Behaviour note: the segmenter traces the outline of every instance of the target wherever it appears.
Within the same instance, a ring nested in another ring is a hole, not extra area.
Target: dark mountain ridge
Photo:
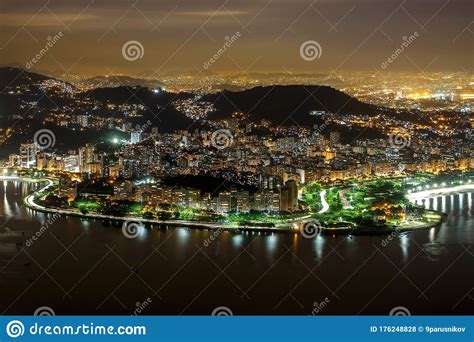
[[[294,119],[298,125],[311,125],[316,123],[315,116],[309,113],[313,111],[340,114],[357,114],[376,115],[380,110],[375,106],[363,103],[338,90],[327,86],[300,85],[281,86],[261,86],[237,92],[224,91],[220,93],[205,95],[202,100],[214,103],[217,110],[209,116],[209,120],[219,120],[228,118],[228,114],[237,111],[245,113],[250,121],[270,120],[276,125],[290,125],[295,124]]]
[[[134,124],[139,124],[151,119],[161,132],[170,132],[200,126],[202,122],[231,119],[234,112],[242,112],[246,122],[259,122],[263,120],[269,120],[273,126],[310,126],[323,123],[324,119],[320,113],[337,114],[376,115],[382,110],[378,107],[364,103],[336,89],[326,86],[304,85],[276,85],[274,86],[261,86],[240,91],[231,91],[227,90],[198,97],[191,93],[173,93],[162,90],[157,92],[143,86],[124,86],[104,88],[97,88],[90,91],[75,94],[73,98],[59,98],[54,100],[54,104],[48,103],[48,108],[40,102],[38,112],[43,113],[43,118],[55,103],[65,108],[69,106],[83,110],[75,101],[81,99],[92,100],[96,103],[105,105],[110,104],[136,104],[145,107],[143,117],[132,120]],[[8,67],[0,69],[0,84],[5,86],[28,85],[34,86],[35,82],[48,80],[52,78],[42,75],[28,72],[21,69]],[[174,100],[191,99],[197,103],[202,102],[211,103],[214,108],[205,119],[193,120],[174,107]],[[111,114],[105,110],[94,110],[93,115],[107,116]],[[19,96],[2,93],[0,102],[6,103],[5,99]],[[113,115],[123,115],[120,110]],[[14,113],[11,107],[7,113]]]

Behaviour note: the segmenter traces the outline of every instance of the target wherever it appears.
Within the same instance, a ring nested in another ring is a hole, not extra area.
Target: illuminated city
[[[340,0],[340,8],[331,2],[286,1],[229,3],[207,0],[200,4],[176,1],[97,4],[79,1],[38,4],[29,1],[18,8],[8,0],[0,16],[5,17],[0,54],[0,173],[1,205],[0,248],[3,315],[31,315],[46,309],[45,315],[388,315],[472,315],[472,274],[474,159],[474,76],[472,72],[472,5],[463,0],[437,1],[430,4]]]

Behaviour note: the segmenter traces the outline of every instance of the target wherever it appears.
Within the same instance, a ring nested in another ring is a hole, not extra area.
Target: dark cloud
[[[47,37],[63,30],[64,36],[37,65],[38,69],[74,68],[73,72],[86,73],[137,73],[149,69],[186,72],[238,71],[252,66],[252,71],[277,71],[288,70],[308,72],[317,71],[377,68],[403,44],[403,38],[417,32],[419,36],[390,67],[394,70],[467,70],[471,68],[473,53],[473,22],[474,2],[466,0],[322,0],[318,1],[296,0],[221,1],[211,0],[190,1],[152,0],[131,1],[125,0],[107,1],[103,0],[43,1],[22,1],[2,0],[0,7],[0,63],[25,63],[45,45]],[[125,60],[121,53],[122,44],[130,40],[139,40],[146,50],[141,60],[133,62]],[[300,44],[308,40],[316,40],[322,47],[322,57],[310,63],[299,57]],[[239,31],[242,35],[207,71],[202,68],[204,62],[214,55],[226,42],[225,38],[231,36]]]

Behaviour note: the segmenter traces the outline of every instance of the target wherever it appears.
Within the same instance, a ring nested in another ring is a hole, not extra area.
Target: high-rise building
[[[200,190],[194,189],[189,189],[188,192],[187,206],[190,208],[197,208],[199,207],[200,199]]]
[[[229,212],[231,209],[231,193],[229,192],[222,192],[219,194],[218,207],[219,205],[218,211],[223,212]]]
[[[141,139],[141,132],[139,131],[135,131],[131,132],[131,138],[130,140],[131,144],[135,144],[140,143]]]
[[[331,145],[335,145],[340,143],[340,140],[341,136],[340,132],[336,131],[332,132],[330,132],[330,141]]]
[[[249,212],[250,208],[249,203],[249,197],[250,199],[249,192],[247,191],[239,191],[236,196],[236,211],[239,212]]]
[[[298,189],[297,182],[293,180],[288,180],[285,185],[288,190],[288,208],[290,211],[297,210],[298,208]]]
[[[270,212],[275,213],[280,211],[280,193],[276,191],[271,191],[271,192],[270,196],[271,200],[269,207]]]
[[[237,200],[238,190],[236,186],[234,185],[230,187],[231,199],[231,206],[230,211],[237,211]]]
[[[37,147],[35,143],[26,143],[20,145],[20,166],[26,168],[28,168],[35,167],[36,161]]]
[[[64,171],[69,172],[79,172],[80,166],[80,164],[79,155],[73,154],[74,155],[69,155],[65,157],[64,158]]]
[[[280,194],[280,211],[289,211],[289,191],[287,187],[286,186],[282,188]]]
[[[36,157],[36,167],[38,170],[42,170],[46,168],[47,162],[46,156],[44,152],[40,151],[41,152],[37,152]]]
[[[9,157],[9,164],[7,164],[11,167],[15,167],[20,166],[21,160],[20,155],[16,154],[10,154]]]
[[[88,127],[88,115],[77,115],[77,123],[83,127]]]
[[[275,190],[262,190],[254,193],[254,200],[252,208],[257,211],[276,212],[280,211],[280,193]]]
[[[89,173],[91,172],[90,168],[90,164],[94,162],[94,146],[91,144],[86,144],[86,146],[79,149],[79,155],[80,169],[79,171],[83,173]]]
[[[143,176],[144,175],[144,171],[142,166],[141,166],[139,161],[135,159],[121,158],[119,160],[120,165],[120,161],[123,166],[123,176],[127,178],[131,178]]]

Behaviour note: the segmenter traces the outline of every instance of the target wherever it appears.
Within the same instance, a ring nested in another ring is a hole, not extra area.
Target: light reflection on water
[[[407,233],[403,233],[399,235],[400,245],[403,255],[403,260],[406,261],[407,261],[408,257],[408,250],[410,239]]]
[[[270,234],[266,239],[266,251],[269,253],[273,254],[275,251],[278,245],[278,234]]]
[[[327,238],[319,235],[314,238],[314,244],[313,242],[314,250],[316,255],[316,259],[317,261],[321,261],[324,256],[324,246]]]
[[[466,227],[472,224],[472,201],[473,193],[463,193],[459,194],[438,195],[430,198],[415,199],[415,203],[429,209],[450,213],[447,221],[443,223],[440,229],[431,229],[423,233],[427,243],[433,243],[437,242],[444,243],[455,240],[461,240],[465,243],[472,243],[472,232],[466,231]],[[38,222],[39,226],[44,225],[48,218],[46,214],[33,211],[22,206],[17,199],[20,195],[25,196],[33,188],[37,188],[36,184],[17,182],[19,181],[8,182],[4,181],[1,187],[3,194],[1,204],[1,214],[6,218],[15,216],[19,219]],[[245,245],[248,241],[257,236],[262,240],[265,251],[270,256],[278,251],[281,244],[286,242],[287,237],[281,238],[281,234],[267,234],[247,232],[237,233],[230,233],[225,231],[215,235],[215,241],[225,245],[230,244],[236,250]],[[179,248],[187,248],[189,245],[207,238],[214,231],[197,231],[184,227],[174,228],[170,227],[164,233],[175,231]],[[330,250],[325,249],[328,241],[339,241],[341,237],[318,236],[312,240],[311,245],[316,260],[321,261]],[[401,254],[405,260],[409,257],[410,249],[410,234],[398,236]],[[358,248],[360,241],[367,238],[358,236],[344,237],[347,241],[343,244],[348,252]],[[103,223],[99,221],[91,221],[68,217],[67,222],[78,222],[82,229],[88,230]],[[291,240],[288,245],[296,253],[301,249],[300,242],[304,243],[306,249],[308,244],[300,235],[291,234]],[[137,241],[145,241],[150,239],[150,228],[141,228]],[[161,236],[154,233],[154,237]]]
[[[62,217],[56,221],[51,229],[65,247],[81,234],[86,235],[75,243],[73,252],[84,265],[93,265],[109,250],[104,248],[104,242],[111,247],[117,246],[115,252],[132,265],[137,265],[156,247],[163,256],[157,254],[157,259],[142,266],[139,274],[152,284],[155,278],[170,276],[182,267],[186,278],[175,277],[183,283],[170,285],[176,287],[177,308],[184,308],[188,302],[179,302],[184,286],[196,286],[196,293],[205,287],[193,284],[201,279],[211,281],[202,270],[202,265],[209,265],[209,260],[198,253],[194,258],[200,262],[186,264],[199,248],[224,270],[229,263],[234,262],[226,272],[235,282],[245,290],[262,276],[257,286],[268,286],[259,292],[259,296],[284,286],[287,280],[290,288],[299,282],[309,270],[301,265],[302,261],[331,288],[338,288],[347,276],[361,265],[360,273],[367,272],[368,281],[364,284],[368,294],[377,293],[384,285],[373,280],[384,271],[388,280],[392,277],[393,268],[382,255],[377,262],[362,263],[373,253],[375,245],[393,262],[400,268],[411,262],[413,257],[423,258],[417,265],[417,274],[438,274],[438,268],[444,260],[448,265],[460,254],[449,250],[454,244],[472,244],[474,240],[472,216],[472,193],[443,195],[416,202],[430,209],[445,211],[450,215],[440,227],[397,235],[382,248],[381,240],[387,237],[375,236],[317,236],[312,239],[307,239],[298,234],[272,234],[264,233],[216,231],[190,229],[186,227],[163,227],[145,228],[136,239],[125,239],[120,225],[106,225],[100,220],[93,221],[70,217]],[[4,182],[0,188],[0,211],[2,223],[13,216],[12,221],[5,224],[15,230],[26,231],[30,236],[49,219],[45,214],[32,211],[21,205],[20,198],[28,193],[33,185],[17,182]],[[47,232],[29,251],[46,265],[63,252],[63,248]],[[22,260],[17,268],[9,269],[9,288],[21,288],[33,278],[26,270]],[[123,263],[105,265],[95,284],[105,293],[115,284],[108,284],[110,272],[122,275]],[[304,303],[313,303],[315,298],[328,295],[326,288],[316,290],[322,284],[316,279],[309,287],[306,294],[299,294],[298,300]],[[70,275],[67,270],[71,267],[67,259],[60,259],[57,266],[59,271],[53,275],[62,284],[77,276],[74,269]],[[0,250],[0,264],[5,265],[10,260],[1,256],[10,256],[19,249],[9,241]],[[213,285],[224,287],[229,285],[224,274]],[[215,233],[215,238],[208,246],[204,247],[204,241]],[[264,303],[272,309],[282,298],[278,297],[272,303]],[[366,303],[357,303],[351,313],[355,313]],[[290,300],[287,304],[291,308],[300,307]],[[270,275],[272,280],[266,285],[265,281]],[[136,288],[126,288],[132,294]],[[93,308],[104,298],[98,298]],[[228,304],[222,300],[215,305]],[[400,282],[398,286],[405,286],[407,282]],[[344,305],[351,306],[347,298]],[[212,270],[219,272],[214,264]],[[92,286],[89,295],[94,295]],[[79,273],[87,272],[87,267]],[[330,300],[336,306],[336,300]],[[0,286],[0,291],[7,289]],[[124,273],[122,279],[129,275]],[[75,262],[74,267],[81,265]],[[312,276],[306,280],[311,282]],[[431,277],[426,283],[432,282]],[[137,301],[133,298],[132,305]]]

